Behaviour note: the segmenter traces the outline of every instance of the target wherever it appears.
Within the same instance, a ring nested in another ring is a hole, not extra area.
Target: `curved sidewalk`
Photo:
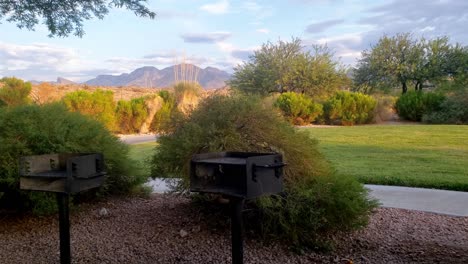
[[[418,188],[376,185],[365,185],[366,188],[370,189],[370,195],[380,201],[382,207],[389,207],[423,211],[443,214],[457,216],[468,216],[468,192],[463,192],[442,190]]]

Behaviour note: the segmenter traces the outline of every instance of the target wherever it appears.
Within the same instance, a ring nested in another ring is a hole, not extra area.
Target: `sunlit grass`
[[[331,162],[340,174],[353,176],[364,183],[410,186],[468,191],[468,126],[432,125],[378,125],[374,126],[339,127],[323,128],[303,128],[309,130],[311,135],[319,140],[320,149]]]

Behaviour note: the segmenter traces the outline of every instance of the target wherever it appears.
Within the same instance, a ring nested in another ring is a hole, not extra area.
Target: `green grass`
[[[422,187],[468,191],[468,126],[432,125],[377,125],[373,126],[340,127],[322,128],[303,128],[310,131],[311,136],[318,139],[320,149],[331,162],[340,174],[353,176],[363,183]]]
[[[353,176],[363,183],[421,187],[468,191],[468,126],[432,125],[374,125],[368,126],[317,128],[301,128],[308,130],[312,137],[318,138],[320,149],[331,162],[340,174]],[[149,168],[148,163],[143,162],[152,156],[156,142],[147,143],[132,145],[130,154],[132,158],[140,163],[141,172],[149,176]]]
[[[142,143],[138,144],[130,145],[130,153],[129,151],[130,158],[136,162],[138,167],[139,167],[139,173],[142,175],[149,176],[150,174],[150,166],[149,162],[153,155],[153,151],[155,147],[158,144],[155,142],[149,142],[147,143]]]

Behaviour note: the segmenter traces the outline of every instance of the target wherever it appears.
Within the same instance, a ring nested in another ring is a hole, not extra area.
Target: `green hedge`
[[[376,100],[371,96],[356,92],[348,92],[342,91],[338,92],[324,103],[324,115],[327,122],[331,124],[349,125],[360,124],[364,124],[372,122],[374,117],[374,110],[376,106]]]
[[[115,105],[113,98],[113,92],[98,89],[92,93],[87,91],[82,90],[73,92],[66,94],[62,100],[70,111],[79,112],[103,123],[109,130],[114,131],[116,130]]]
[[[275,104],[282,112],[285,117],[293,124],[298,125],[304,125],[309,124],[315,121],[323,112],[323,108],[321,104],[315,103],[313,101],[310,97],[304,94],[300,94],[293,92],[287,92],[280,95],[276,101]]]
[[[135,176],[133,163],[128,159],[129,147],[114,136],[100,123],[78,113],[69,112],[64,105],[56,103],[42,106],[32,105],[0,109],[0,189],[3,194],[0,198],[0,205],[33,210],[42,213],[55,209],[54,197],[49,195],[38,192],[20,191],[18,187],[18,160],[21,156],[68,152],[79,153],[100,152],[104,154],[108,173],[104,186],[99,189],[99,195],[128,193],[147,180],[143,177]]]
[[[134,98],[129,101],[121,100],[117,102],[116,111],[117,129],[120,133],[138,133],[144,122],[148,116],[148,110],[145,101],[144,96],[139,98]]]
[[[398,115],[403,119],[413,121],[421,121],[423,116],[424,115],[439,110],[443,101],[445,100],[445,96],[441,94],[437,93],[417,91],[408,91],[408,92],[400,96],[395,105]]]
[[[17,106],[27,104],[31,102],[29,96],[31,92],[32,87],[30,82],[25,82],[20,79],[12,77],[5,77],[0,80],[0,107],[5,106],[12,106],[10,107]]]

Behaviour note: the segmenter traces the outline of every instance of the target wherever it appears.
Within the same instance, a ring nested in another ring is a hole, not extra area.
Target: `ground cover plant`
[[[179,177],[183,179],[180,188],[184,189],[188,184],[189,162],[193,154],[206,152],[229,151],[279,152],[283,154],[288,165],[285,170],[285,193],[256,200],[249,204],[255,215],[250,222],[252,228],[267,236],[285,239],[293,246],[299,248],[316,246],[326,238],[322,235],[331,232],[353,229],[364,226],[375,203],[367,198],[367,192],[358,182],[349,177],[338,177],[317,149],[316,142],[306,133],[298,131],[284,120],[273,106],[257,97],[234,94],[230,96],[214,96],[207,99],[169,134],[160,137],[152,161],[152,177]]]
[[[55,196],[48,194],[22,191],[18,190],[18,160],[20,156],[53,153],[81,153],[100,152],[104,154],[108,173],[105,183],[99,190],[98,195],[117,194],[129,193],[145,182],[147,178],[141,175],[136,175],[134,163],[128,157],[129,147],[108,131],[100,122],[93,120],[78,113],[69,112],[63,104],[54,103],[41,106],[33,105],[21,106],[13,108],[4,108],[0,110],[0,160],[0,205],[5,206],[24,209],[31,209],[38,213],[47,213],[55,210]]]
[[[319,148],[336,168],[339,174],[353,176],[362,183],[421,187],[468,191],[468,126],[440,125],[374,125],[370,126],[317,128],[302,128],[312,136],[319,139]]]

